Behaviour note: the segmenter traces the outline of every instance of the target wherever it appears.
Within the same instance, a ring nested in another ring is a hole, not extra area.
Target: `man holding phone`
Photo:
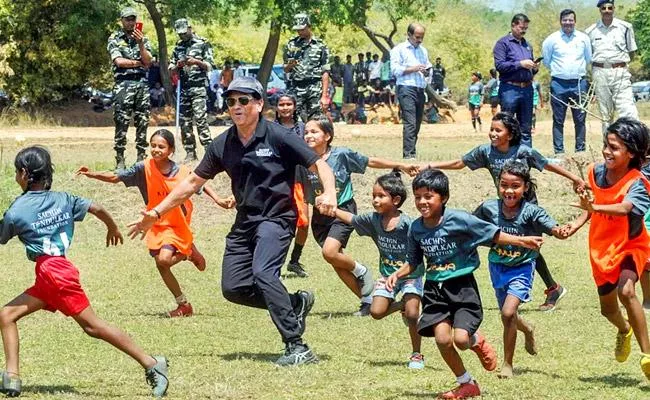
[[[126,138],[132,111],[136,130],[137,161],[144,160],[148,146],[146,135],[149,121],[150,107],[149,87],[146,75],[146,70],[151,63],[152,48],[147,38],[143,36],[141,22],[140,29],[136,29],[136,23],[137,14],[134,8],[127,7],[122,10],[121,15],[122,28],[109,37],[107,47],[112,63],[112,69],[115,81],[113,96],[113,104],[115,128],[114,147],[116,154],[116,169],[122,169],[126,168],[125,161]]]
[[[533,77],[538,71],[540,59],[534,59],[532,45],[528,43],[524,37],[527,31],[530,20],[525,14],[515,14],[511,21],[511,32],[497,41],[494,47],[493,52],[495,67],[499,73],[500,80],[499,91],[499,99],[502,111],[509,112],[515,114],[521,126],[521,143],[532,148],[532,138],[531,134],[533,110],[533,99],[534,95],[532,85]]]
[[[185,163],[191,162],[198,159],[196,151],[196,141],[193,131],[193,121],[197,126],[197,131],[200,142],[206,149],[211,142],[211,137],[207,119],[207,88],[209,84],[208,74],[214,67],[213,49],[207,40],[193,33],[192,28],[187,19],[182,18],[175,21],[174,27],[180,39],[177,43],[170,58],[169,70],[179,75],[180,93],[180,109],[179,113],[182,142],[186,152]]]
[[[590,41],[587,35],[575,29],[576,15],[572,9],[566,9],[560,12],[560,21],[561,29],[548,36],[544,41],[542,47],[545,65],[550,69],[551,75],[550,91],[551,95],[551,105],[553,113],[553,145],[555,154],[560,155],[564,154],[563,131],[567,108],[572,105],[571,109],[576,135],[575,152],[585,151],[586,126],[585,128],[586,113],[583,109],[575,107],[584,103],[588,84],[586,78],[587,65],[591,62],[592,53]]]

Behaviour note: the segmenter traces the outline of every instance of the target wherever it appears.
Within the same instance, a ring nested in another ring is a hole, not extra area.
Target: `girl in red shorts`
[[[206,261],[194,243],[190,224],[194,204],[188,199],[186,202],[161,218],[145,236],[146,243],[151,255],[155,260],[158,270],[163,281],[176,300],[177,308],[166,313],[170,317],[193,316],[193,309],[170,268],[184,260],[190,260],[200,272],[206,269]],[[159,204],[171,190],[189,174],[190,170],[184,165],[178,165],[170,158],[175,150],[174,134],[164,128],[153,133],[150,139],[151,158],[135,164],[130,168],[114,172],[91,172],[88,167],[80,167],[77,174],[109,183],[123,182],[127,187],[137,186],[149,210]],[[235,199],[222,199],[207,185],[203,191],[223,208],[233,208]]]
[[[122,236],[110,214],[100,205],[64,192],[50,192],[53,169],[48,151],[38,145],[20,150],[15,159],[16,181],[23,190],[23,194],[14,201],[0,222],[0,244],[5,244],[15,235],[25,244],[28,259],[36,262],[36,279],[34,285],[0,309],[0,326],[5,354],[6,372],[2,373],[0,391],[11,397],[17,397],[21,391],[21,381],[19,373],[19,337],[16,322],[23,317],[41,309],[53,312],[57,310],[74,319],[88,335],[104,340],[133,358],[145,369],[147,382],[151,385],[155,397],[164,395],[168,386],[166,357],[148,355],[123,331],[108,324],[96,316],[79,282],[79,270],[65,257],[73,236],[75,221],[82,221],[88,212],[100,219],[107,227],[106,245],[117,245],[123,242]]]
[[[593,191],[593,200],[585,190],[580,195],[580,205],[585,211],[569,228],[569,234],[573,233],[591,218],[589,234],[589,249],[592,271],[598,290],[601,312],[618,330],[615,348],[615,357],[618,362],[625,362],[631,353],[631,338],[634,333],[641,350],[640,368],[650,380],[650,344],[644,311],[635,293],[635,285],[642,273],[650,253],[650,238],[644,224],[644,215],[650,208],[650,183],[640,172],[648,146],[650,132],[644,124],[631,118],[621,118],[608,127],[602,152],[606,162],[592,165],[589,169],[589,185]],[[627,320],[622,314],[619,307],[619,299],[627,311]]]

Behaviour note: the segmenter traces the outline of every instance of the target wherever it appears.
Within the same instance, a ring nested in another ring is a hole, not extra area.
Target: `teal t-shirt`
[[[92,201],[63,192],[41,191],[28,191],[14,200],[0,222],[0,244],[5,244],[16,235],[25,246],[28,259],[34,261],[41,255],[57,256],[64,256],[71,243],[74,232],[74,221],[83,221]]]
[[[412,222],[411,218],[403,212],[401,212],[400,219],[396,227],[389,231],[385,230],[382,223],[382,216],[376,212],[359,215],[355,215],[352,220],[352,225],[359,236],[368,236],[372,238],[376,245],[379,252],[379,271],[383,277],[387,277],[399,269],[406,260],[407,250],[408,231]],[[419,278],[423,276],[424,272],[423,264],[419,264],[414,272],[407,276],[405,279]]]
[[[469,95],[468,100],[469,103],[476,106],[480,106],[483,94],[484,84],[479,81],[476,82],[472,83],[469,87],[468,91]]]
[[[368,163],[368,157],[345,147],[332,147],[329,155],[326,161],[332,170],[335,178],[335,184],[337,195],[337,204],[340,205],[352,199],[353,197],[353,188],[351,178],[352,173],[364,173]],[[308,176],[311,186],[312,195],[310,199],[312,202],[315,197],[323,193],[323,188],[318,175],[308,170]]]
[[[533,89],[533,106],[536,107],[539,103],[540,98],[539,97],[539,84],[537,81],[533,81],[532,85]]]
[[[492,177],[494,184],[498,189],[498,178],[503,165],[508,161],[512,159],[520,160],[526,163],[529,168],[534,168],[542,172],[549,161],[540,153],[536,150],[524,145],[511,146],[507,152],[501,152],[489,144],[484,144],[473,149],[462,157],[463,163],[471,170],[475,170],[479,168],[487,168]]]
[[[408,237],[407,260],[411,265],[418,265],[426,259],[425,268],[426,280],[439,282],[472,273],[480,265],[480,261],[477,249],[478,245],[491,245],[495,236],[500,230],[496,225],[482,220],[466,212],[458,210],[446,209],[443,214],[441,223],[433,228],[426,227],[421,217],[412,222]]]
[[[502,212],[502,201],[498,199],[492,199],[484,202],[475,210],[474,215],[483,220],[495,224],[500,228],[502,232],[518,236],[541,236],[543,232],[551,236],[553,227],[557,226],[557,222],[542,208],[534,204],[524,201],[522,203],[518,214],[513,218],[506,218]],[[500,263],[509,266],[517,266],[535,259],[539,256],[539,252],[531,249],[509,245],[502,245],[494,244],[489,252],[488,257],[489,262]]]
[[[383,81],[389,81],[391,78],[390,61],[386,61],[382,63],[380,73],[380,80]]]
[[[488,82],[486,88],[489,92],[489,96],[492,97],[498,97],[499,85],[499,80],[494,78],[491,78]]]

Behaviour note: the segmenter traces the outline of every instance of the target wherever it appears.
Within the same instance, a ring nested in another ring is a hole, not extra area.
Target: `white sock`
[[[353,275],[358,278],[364,274],[366,273],[367,269],[366,267],[358,262],[355,261],[355,266],[353,270],[352,271]]]
[[[463,375],[457,377],[456,379],[458,384],[460,385],[464,384],[469,383],[472,381],[472,378],[470,374],[466,371]]]
[[[187,303],[188,301],[185,295],[186,294],[181,294],[181,295],[175,298],[176,301],[178,305],[181,305]]]
[[[370,304],[372,303],[372,296],[366,296],[361,298],[361,303]]]

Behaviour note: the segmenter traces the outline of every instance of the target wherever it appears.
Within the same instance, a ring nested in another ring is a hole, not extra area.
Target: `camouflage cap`
[[[310,19],[308,15],[305,13],[299,13],[294,16],[294,24],[293,29],[296,30],[300,30],[305,28],[306,27],[311,25]]]
[[[255,98],[260,99],[263,97],[263,88],[260,82],[256,78],[249,76],[242,76],[234,79],[230,84],[227,89],[223,94],[223,96],[227,96],[233,92],[237,92],[254,95]]]
[[[127,7],[121,10],[121,18],[133,17],[137,17],[137,13],[136,10],[132,7]]]
[[[177,19],[174,24],[174,27],[177,34],[186,34],[190,25],[187,19],[183,18],[179,19]]]

